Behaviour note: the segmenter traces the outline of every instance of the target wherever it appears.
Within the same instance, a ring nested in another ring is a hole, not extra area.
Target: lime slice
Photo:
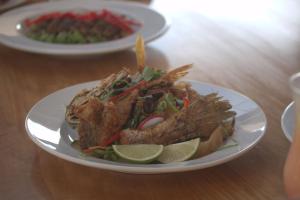
[[[113,149],[116,154],[123,159],[130,162],[139,163],[149,163],[154,160],[162,153],[163,149],[163,145],[147,144],[134,144],[132,145],[113,145]]]
[[[168,163],[181,162],[189,159],[193,157],[193,156],[196,152],[199,146],[200,140],[200,138],[197,138],[195,139],[180,143],[172,144],[164,147],[162,154],[156,159],[162,163]]]

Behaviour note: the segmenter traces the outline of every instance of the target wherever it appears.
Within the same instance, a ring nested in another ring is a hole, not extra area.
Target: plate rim
[[[0,43],[8,47],[22,51],[44,55],[62,56],[93,55],[107,54],[109,53],[121,51],[134,47],[135,43],[129,44],[120,45],[108,50],[99,48],[94,46],[92,50],[84,51],[71,51],[69,50],[56,52],[55,49],[45,49],[40,47],[34,48],[28,48],[28,45],[21,44],[17,42],[11,41],[11,37],[0,33]],[[120,5],[126,7],[138,7],[142,9],[145,9],[162,18],[164,22],[162,28],[158,30],[147,38],[144,38],[144,43],[148,43],[160,37],[166,33],[169,29],[171,24],[171,20],[162,13],[158,11],[153,8],[141,3],[135,2],[112,1],[99,2],[105,6]],[[66,2],[66,3],[71,5],[72,1],[67,0],[55,1],[42,2],[28,5],[5,12],[0,16],[4,17],[8,17],[15,14],[20,10],[30,7],[39,6],[44,6],[48,4],[54,4],[62,2]],[[141,31],[138,31],[129,36],[137,35]],[[90,2],[99,3],[97,0],[89,0]],[[88,44],[83,44],[86,46],[84,48],[89,48]],[[92,45],[101,45],[101,43],[96,43]],[[26,38],[26,37],[22,35],[20,36]],[[120,38],[123,39],[127,38]]]
[[[281,127],[284,134],[286,138],[289,142],[292,142],[292,137],[287,129],[286,125],[284,124],[286,124],[285,119],[287,115],[288,111],[294,107],[294,101],[293,101],[289,103],[284,110],[281,116]]]
[[[1,6],[0,7],[0,12],[2,12],[4,13],[0,15],[4,15],[6,12],[10,12],[5,10],[10,9],[18,6],[24,3],[26,3],[26,0],[7,0],[9,1],[5,3]]]
[[[55,91],[44,97],[34,104],[26,116],[25,121],[25,126],[26,132],[30,139],[39,147],[52,155],[56,156],[64,160],[84,166],[92,167],[98,169],[118,172],[130,174],[151,174],[172,173],[183,172],[203,169],[219,165],[227,162],[239,157],[243,155],[255,147],[261,140],[265,135],[268,127],[268,123],[266,115],[260,105],[256,102],[243,94],[231,89],[214,84],[209,83],[195,80],[191,80],[185,79],[185,81],[188,81],[203,85],[211,86],[226,90],[239,95],[255,103],[261,112],[263,118],[265,123],[264,128],[259,136],[248,146],[242,150],[233,153],[229,155],[224,159],[220,159],[205,163],[200,163],[192,165],[179,165],[170,167],[162,168],[155,168],[150,165],[146,169],[143,165],[137,166],[122,166],[105,163],[101,163],[95,162],[88,160],[84,160],[80,158],[73,157],[69,155],[56,151],[43,145],[30,133],[27,123],[30,115],[37,106],[46,99],[50,96],[62,91],[68,88],[75,87],[85,84],[99,83],[99,80],[80,83],[68,86],[61,89]],[[169,165],[167,164],[161,164],[164,165]]]

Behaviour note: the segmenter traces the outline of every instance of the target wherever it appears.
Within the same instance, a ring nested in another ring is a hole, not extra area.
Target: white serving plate
[[[295,107],[294,102],[291,102],[286,108],[283,113],[281,117],[281,125],[283,132],[287,139],[291,142],[293,137],[294,132],[295,118]]]
[[[77,93],[83,89],[95,87],[98,81],[95,81],[76,85],[57,91],[42,99],[31,109],[26,118],[25,124],[28,135],[33,142],[46,151],[56,156],[66,160],[86,166],[115,171],[128,173],[143,174],[148,174],[165,173],[187,171],[201,169],[218,165],[236,158],[247,152],[257,144],[263,136],[265,132],[267,124],[266,117],[263,111],[254,101],[243,95],[232,90],[217,86],[195,81],[189,81],[194,89],[201,94],[206,94],[214,92],[218,92],[225,99],[229,100],[233,107],[232,109],[237,112],[235,131],[232,139],[238,142],[237,146],[222,149],[200,158],[183,162],[170,164],[134,164],[120,163],[86,156],[82,156],[80,152],[71,147],[71,142],[78,137],[75,130],[71,129],[64,120],[66,106]]]
[[[163,15],[141,3],[110,1],[88,0],[65,0],[63,1],[55,1],[39,3],[32,5],[22,7],[3,14],[0,18],[0,43],[9,47],[24,51],[42,54],[61,55],[66,55],[70,56],[79,55],[88,55],[108,53],[132,48],[135,44],[137,34],[141,34],[146,42],[149,42],[159,37],[165,33],[169,26],[169,24]],[[21,27],[19,25],[24,19],[55,11],[71,11],[84,10],[99,11],[102,9],[107,9],[119,14],[123,14],[138,21],[143,24],[134,34],[117,40],[107,42],[88,44],[75,44],[77,45],[54,44],[43,42],[33,40],[25,36],[17,29]]]

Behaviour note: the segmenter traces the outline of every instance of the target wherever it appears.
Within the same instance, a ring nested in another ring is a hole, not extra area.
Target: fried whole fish
[[[225,122],[232,119],[236,113],[230,110],[231,106],[229,102],[225,100],[221,100],[219,96],[215,93],[210,94],[206,96],[200,96],[194,91],[190,89],[190,95],[192,96],[193,100],[188,108],[184,108],[170,117],[164,121],[153,127],[142,130],[132,129],[122,130],[120,142],[122,144],[161,144],[166,145],[191,139],[198,137],[209,138],[214,129],[215,129],[220,125]]]
[[[215,93],[203,95],[192,89],[190,84],[185,82],[177,82],[179,79],[187,74],[192,65],[190,64],[179,67],[167,72],[154,68],[146,67],[145,62],[145,56],[143,39],[139,36],[136,43],[137,72],[134,74],[130,74],[129,70],[123,68],[120,72],[112,74],[103,80],[95,87],[89,90],[84,90],[77,94],[71,101],[66,110],[65,117],[66,121],[74,128],[76,128],[79,135],[79,143],[82,150],[87,151],[103,148],[115,143],[122,144],[159,144],[166,145],[189,140],[200,137],[201,141],[196,154],[197,157],[208,154],[219,148],[227,137],[232,135],[234,131],[235,112],[231,110],[232,107],[228,100],[223,100],[222,97]],[[156,117],[163,121],[149,128],[145,128],[145,123]]]
[[[93,146],[101,145],[105,145],[105,143],[110,137],[118,132],[127,123],[128,119],[131,115],[132,107],[136,102],[137,97],[139,96],[139,92],[138,88],[132,91],[126,96],[114,101],[110,98],[106,99],[102,98],[113,86],[116,81],[129,76],[129,71],[123,68],[119,73],[111,75],[102,81],[102,83],[96,87],[90,90],[83,90],[73,98],[66,110],[66,120],[73,128],[77,128],[79,134],[80,146],[83,149]],[[170,88],[173,86],[173,82],[186,74],[191,65],[185,65],[167,73],[155,80],[149,81],[143,85],[143,89],[146,89],[158,87]]]

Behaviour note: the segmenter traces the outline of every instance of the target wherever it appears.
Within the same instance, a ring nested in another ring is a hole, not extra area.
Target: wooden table
[[[147,199],[204,199],[208,200],[257,199],[281,200],[286,198],[283,187],[282,178],[283,167],[290,143],[283,135],[280,125],[280,117],[284,109],[291,100],[290,90],[287,83],[289,76],[298,71],[300,64],[300,4],[296,1],[252,1],[238,1],[234,0],[220,1],[201,0],[197,1],[187,0],[183,1],[157,0],[150,5],[166,15],[173,22],[170,30],[162,37],[147,46],[147,62],[149,66],[156,66],[167,69],[189,63],[194,63],[194,69],[187,78],[216,84],[237,90],[255,100],[264,110],[268,119],[268,127],[266,135],[254,149],[237,159],[215,167],[191,172],[155,175],[134,175],[111,172],[82,166],[68,162],[53,156],[40,149],[29,140],[24,128],[24,119],[30,108],[41,98],[59,89],[78,83],[99,79],[126,66],[135,70],[135,55],[131,50],[100,56],[84,58],[61,58],[27,53],[0,46],[0,89],[1,93],[0,104],[0,189],[1,199],[124,199],[132,200]]]

